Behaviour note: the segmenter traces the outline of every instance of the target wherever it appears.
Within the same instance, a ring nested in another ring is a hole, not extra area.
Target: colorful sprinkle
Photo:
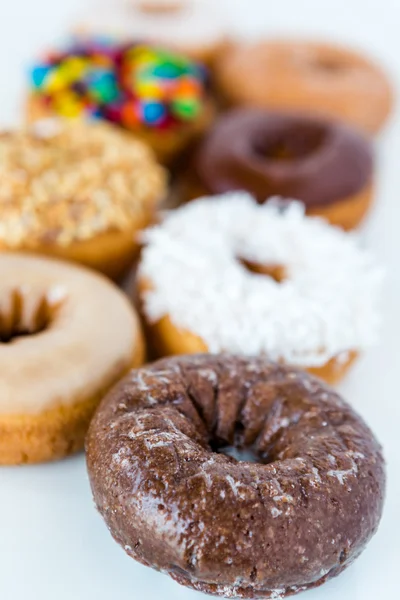
[[[142,110],[143,118],[144,123],[149,125],[158,124],[164,120],[166,116],[166,110],[163,104],[158,102],[144,102]]]
[[[201,112],[206,94],[206,73],[201,66],[181,55],[152,46],[140,44],[118,44],[108,38],[74,39],[70,46],[60,51],[49,54],[42,63],[35,66],[31,72],[31,84],[36,96],[43,99],[46,106],[65,117],[87,116],[109,120],[130,129],[134,129],[143,125],[150,128],[170,128],[196,119]]]
[[[133,129],[141,124],[141,116],[136,102],[132,101],[133,102],[126,102],[120,109],[120,115],[119,122],[125,127],[129,129]]]
[[[183,120],[188,121],[192,120],[198,116],[201,109],[200,104],[197,99],[193,98],[175,98],[172,103],[172,108],[175,115]]]
[[[114,73],[109,71],[99,69],[89,73],[86,81],[88,93],[92,99],[96,101],[100,104],[106,104],[114,102],[118,99],[119,93],[118,84]]]
[[[40,66],[36,67],[32,70],[31,77],[32,84],[34,88],[38,88],[42,87],[46,78],[51,70],[51,68],[52,67],[43,65],[44,66]]]

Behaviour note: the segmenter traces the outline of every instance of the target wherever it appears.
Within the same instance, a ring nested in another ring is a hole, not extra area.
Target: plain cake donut
[[[94,410],[108,389],[132,367],[142,364],[144,357],[144,347],[138,318],[125,295],[106,279],[90,271],[68,263],[21,254],[0,253],[0,464],[16,464],[41,462],[60,458],[82,449],[85,435]]]
[[[331,389],[310,375],[257,358],[203,355],[166,359],[142,369],[132,371],[102,402],[91,425],[87,440],[87,465],[95,503],[116,541],[136,560],[168,574],[180,583],[200,591],[226,597],[278,599],[318,586],[340,573],[356,559],[377,529],[381,515],[385,488],[384,464],[379,444],[361,418]],[[254,462],[240,461],[232,457],[232,447],[250,453]]]
[[[248,194],[236,192],[221,196],[196,200],[167,215],[162,223],[144,233],[144,247],[138,274],[138,285],[144,317],[148,327],[149,337],[158,355],[231,352],[250,355],[264,355],[274,360],[310,370],[330,383],[338,381],[346,372],[356,357],[375,341],[379,319],[377,310],[381,273],[368,251],[360,248],[355,237],[329,225],[319,218],[307,217],[300,203],[278,200],[259,205]]]
[[[297,113],[272,112],[255,109],[237,109],[221,117],[200,145],[195,155],[192,166],[186,179],[187,199],[204,195],[213,195],[235,190],[244,190],[251,193],[261,204],[272,196],[296,198],[303,202],[308,214],[322,216],[331,223],[349,229],[356,227],[364,217],[372,201],[374,182],[374,153],[371,143],[357,129],[332,121]]]
[[[391,86],[384,72],[374,62],[355,51],[330,44],[296,40],[271,40],[245,44],[239,44],[221,57],[218,63],[216,78],[222,96],[232,105],[244,105],[277,110],[302,110],[336,118],[358,127],[368,134],[375,134],[381,129],[392,109],[393,103],[393,94]]]

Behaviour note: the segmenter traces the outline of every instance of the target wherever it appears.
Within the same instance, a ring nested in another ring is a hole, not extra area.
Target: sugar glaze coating
[[[382,510],[385,484],[384,463],[379,445],[366,425],[340,397],[320,381],[302,372],[277,365],[260,358],[198,355],[164,359],[145,368],[133,371],[105,398],[92,423],[87,440],[88,469],[95,502],[112,534],[129,555],[142,563],[167,573],[180,583],[201,591],[226,597],[256,598],[281,598],[321,584],[342,571],[359,555],[377,528]],[[258,463],[240,462],[217,451],[231,445],[252,450],[257,457]]]

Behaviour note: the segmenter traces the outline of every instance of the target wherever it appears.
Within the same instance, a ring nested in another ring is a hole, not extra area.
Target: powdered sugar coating
[[[260,207],[248,194],[237,192],[218,197],[200,199],[166,216],[162,224],[147,231],[144,237],[146,243],[139,275],[152,286],[144,295],[144,310],[149,321],[156,322],[167,314],[175,326],[197,335],[203,340],[211,353],[227,351],[252,355],[263,354],[272,359],[306,367],[320,367],[331,359],[349,351],[362,351],[375,341],[379,320],[376,308],[382,275],[368,251],[360,248],[355,237],[329,225],[321,219],[307,217],[301,204],[275,199]],[[252,273],[239,261],[238,257],[254,263],[284,266],[285,280],[277,283],[273,277]]]

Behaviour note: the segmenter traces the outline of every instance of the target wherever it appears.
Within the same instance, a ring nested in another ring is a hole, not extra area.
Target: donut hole
[[[236,462],[257,463],[255,464],[268,463],[268,458],[264,456],[253,446],[244,444],[245,430],[244,424],[239,421],[235,423],[233,440],[228,441],[215,437],[210,440],[210,445],[213,452],[224,455]]]
[[[327,133],[325,127],[317,123],[298,123],[265,138],[256,141],[254,145],[254,150],[257,156],[265,160],[276,162],[292,161],[301,160],[316,153],[325,143]]]
[[[162,0],[156,1],[158,0],[135,0],[137,1],[132,0],[129,4],[132,8],[136,8],[140,13],[144,14],[155,15],[155,16],[173,14],[179,13],[183,11],[185,7],[181,0],[171,0],[168,2],[163,2]]]
[[[280,283],[287,279],[287,275],[285,267],[283,265],[275,264],[263,264],[255,262],[239,256],[237,259],[242,266],[249,272],[253,274],[259,275],[266,276],[271,278],[278,283]]]
[[[32,292],[15,289],[4,299],[0,314],[0,344],[7,344],[24,337],[39,335],[49,329],[61,304],[63,299],[58,290],[53,290],[48,293],[44,293],[37,296]]]
[[[258,464],[261,462],[260,457],[252,448],[248,447],[242,447],[227,445],[225,446],[218,446],[213,449],[218,453],[223,454],[231,458],[238,462],[256,463]]]
[[[337,57],[329,56],[322,57],[317,56],[310,62],[310,66],[314,69],[321,71],[327,74],[337,74],[347,69],[347,64],[341,59]]]

